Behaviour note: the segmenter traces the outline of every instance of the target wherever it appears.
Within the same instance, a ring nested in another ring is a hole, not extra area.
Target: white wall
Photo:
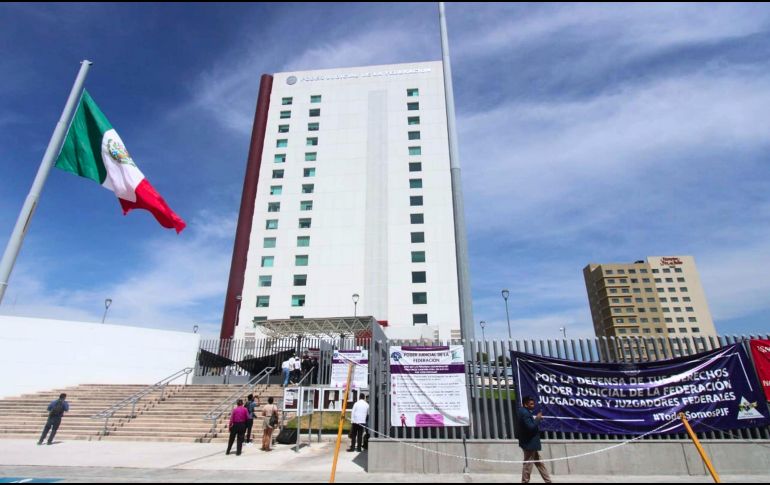
[[[0,316],[0,398],[67,387],[82,384],[153,384],[186,367],[194,367],[200,336],[193,334],[132,327],[58,320]]]

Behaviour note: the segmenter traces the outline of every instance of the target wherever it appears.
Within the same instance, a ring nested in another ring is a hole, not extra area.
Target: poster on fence
[[[468,408],[464,354],[463,346],[419,347],[403,347],[395,346],[390,348],[391,396],[391,425],[398,427],[441,427],[466,426],[470,423]]]
[[[754,339],[750,341],[751,349],[755,364],[756,369],[764,391],[766,400],[770,402],[770,340],[764,340]]]
[[[639,435],[655,430],[660,433],[684,432],[677,414],[684,412],[695,432],[766,426],[770,423],[762,389],[753,374],[749,357],[741,345],[734,345],[686,357],[650,363],[618,364],[578,362],[549,358],[517,352],[511,352],[519,406],[524,396],[534,397],[544,417],[539,428],[544,431]]]
[[[349,363],[351,362],[355,363],[351,386],[352,389],[364,388],[368,388],[368,380],[369,376],[368,369],[368,349],[360,349],[358,350],[335,350],[333,354],[332,364],[331,385],[333,387],[344,388],[347,382]]]

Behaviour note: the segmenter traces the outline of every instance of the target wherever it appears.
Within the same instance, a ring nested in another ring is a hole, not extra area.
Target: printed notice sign
[[[470,425],[466,386],[464,351],[463,346],[420,347],[401,347],[395,346],[390,348],[391,394],[391,425],[398,427],[449,427]]]
[[[360,350],[335,350],[333,355],[332,366],[331,387],[345,388],[348,372],[350,361],[355,363],[351,387],[353,389],[368,388],[368,380],[369,376],[368,369],[368,349],[362,349]]]

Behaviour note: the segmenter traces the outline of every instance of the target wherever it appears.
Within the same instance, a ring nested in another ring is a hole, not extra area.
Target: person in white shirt
[[[283,361],[283,362],[281,366],[282,372],[283,382],[282,386],[285,387],[287,386],[289,381],[291,369],[290,362],[290,358],[289,360]]]
[[[353,406],[351,416],[352,427],[351,432],[351,447],[346,451],[351,452],[355,451],[362,452],[362,447],[363,437],[368,418],[369,410],[369,406],[364,395],[359,395],[359,401]]]
[[[301,360],[295,356],[293,358],[292,379],[295,383],[299,383],[301,379],[302,375],[301,368]]]

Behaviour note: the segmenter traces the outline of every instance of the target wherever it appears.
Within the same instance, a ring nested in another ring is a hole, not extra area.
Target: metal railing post
[[[135,409],[136,407],[137,399],[133,399],[135,400],[132,400],[132,407],[130,417],[132,419],[136,417]]]

